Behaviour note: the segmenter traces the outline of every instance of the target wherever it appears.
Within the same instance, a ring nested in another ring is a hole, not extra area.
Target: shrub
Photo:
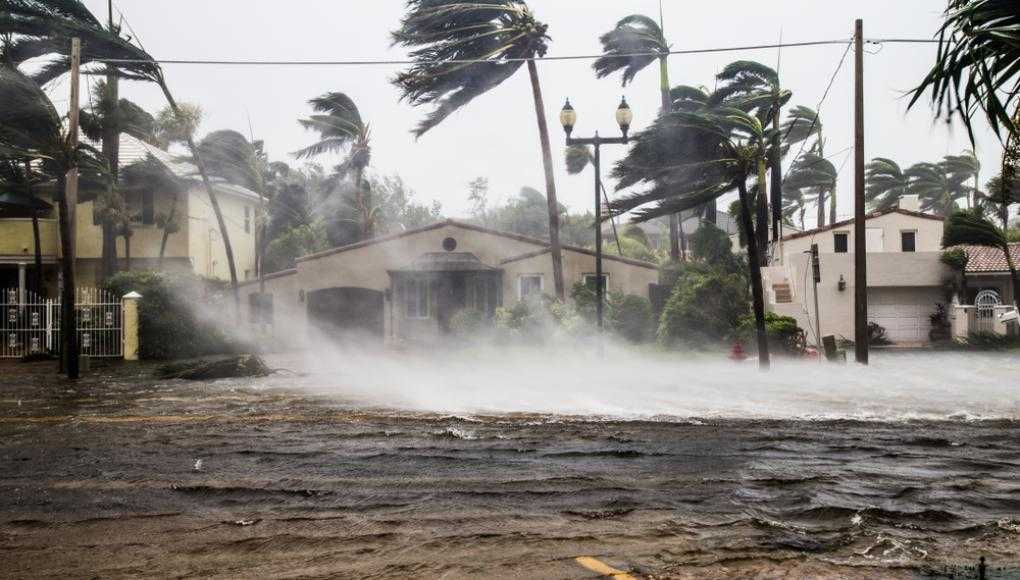
[[[969,256],[965,250],[961,248],[952,248],[943,251],[940,258],[941,262],[956,271],[961,273],[964,272],[969,260]]]
[[[802,355],[806,347],[806,336],[804,330],[799,327],[795,318],[781,315],[771,312],[766,312],[765,320],[766,334],[769,346],[771,352],[793,355]],[[754,315],[752,314],[746,316],[741,320],[737,335],[739,339],[751,345],[756,345],[756,332]]]
[[[244,346],[221,331],[221,321],[197,313],[193,306],[199,304],[208,305],[210,313],[218,310],[231,312],[233,308],[224,283],[179,273],[168,274],[149,271],[133,271],[116,274],[104,285],[119,296],[134,291],[142,295],[139,305],[139,354],[141,358],[161,360],[241,352]]]
[[[605,296],[604,313],[604,320],[607,330],[615,333],[632,342],[641,342],[649,337],[653,330],[653,322],[651,302],[646,298],[635,295],[628,295],[618,292],[610,292]],[[571,297],[575,305],[575,312],[578,317],[589,324],[596,324],[596,293],[593,288],[579,281],[571,288]]]
[[[930,340],[935,341],[944,341],[951,338],[951,325],[946,308],[943,304],[937,303],[935,312],[929,315],[930,320],[932,327],[929,333]]]
[[[693,346],[702,346],[720,342],[731,336],[736,329],[740,320],[749,311],[749,300],[746,282],[742,276],[725,272],[719,269],[692,267],[678,268],[678,276],[660,319],[658,334],[659,341],[666,345],[681,343]]]
[[[477,333],[485,326],[487,321],[484,315],[480,310],[472,308],[463,308],[454,313],[451,317],[449,322],[449,326],[452,333],[459,336],[469,336]]]
[[[883,346],[892,344],[891,340],[888,339],[886,335],[886,329],[877,323],[873,322],[868,322],[868,344],[872,346]]]
[[[653,318],[651,302],[646,298],[635,295],[625,295],[611,305],[610,328],[628,341],[636,343],[644,342],[651,335]]]

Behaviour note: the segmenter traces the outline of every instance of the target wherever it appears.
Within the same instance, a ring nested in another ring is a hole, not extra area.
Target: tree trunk
[[[680,262],[686,262],[688,250],[687,239],[683,227],[682,219],[680,221],[680,214],[674,214],[672,216],[677,218],[678,234],[680,245]]]
[[[763,285],[761,273],[761,263],[756,243],[749,243],[747,246],[752,292],[759,360],[759,367],[763,370],[767,370],[770,365],[770,360],[765,322],[765,311]],[[748,240],[755,240],[755,233],[751,218],[751,208],[744,180],[742,176],[736,183],[738,190],[741,209],[740,213],[741,225]]]
[[[73,251],[72,232],[66,189],[67,181],[65,174],[59,174],[57,180],[57,191],[62,193],[58,203],[58,211],[61,251],[61,267],[63,281],[61,291],[61,343],[62,349],[61,360],[66,362],[65,370],[69,379],[77,379],[80,373],[78,345],[76,327],[76,310],[75,306],[76,292],[75,268]]]
[[[837,220],[837,193],[834,186],[832,191],[829,193],[830,203],[829,224],[835,224]]]
[[[819,187],[817,194],[817,200],[816,227],[824,227],[826,224],[826,199],[825,192]]]
[[[235,318],[240,322],[241,312],[240,296],[235,259],[226,224],[215,192],[211,182],[203,159],[194,141],[193,135],[189,134],[185,135],[188,147],[194,159],[217,220],[228,264],[231,286],[235,308]],[[183,116],[165,81],[161,78],[159,84],[169,105],[178,119],[183,120]]]
[[[34,254],[33,291],[41,297],[43,297],[42,275],[42,263],[41,240],[38,218],[38,209],[33,207],[32,214],[32,221]],[[24,164],[25,166],[25,186],[26,194],[29,200],[34,199],[31,183],[31,161],[26,159]]]
[[[780,237],[782,216],[782,187],[783,181],[782,166],[780,124],[780,108],[777,100],[773,108],[773,127],[775,131],[770,152],[772,167],[770,175],[771,179],[771,190],[770,194],[772,222],[772,233],[771,240],[777,243]]]
[[[106,94],[101,97],[106,100],[107,110],[103,111],[102,141],[101,148],[103,155],[108,160],[110,173],[108,187],[112,202],[119,194],[118,187],[119,165],[119,79],[111,67],[106,77]],[[116,273],[118,267],[117,260],[116,237],[114,226],[108,218],[101,221],[102,237],[101,262],[101,278],[106,279]],[[98,201],[94,202],[94,210]]]
[[[170,210],[165,221],[161,241],[157,264],[157,269],[162,271],[166,247],[168,243],[168,239],[170,234],[169,230],[171,226],[176,218],[176,209],[178,196],[175,194],[172,199]]]
[[[1006,259],[1010,274],[1013,292],[1013,298],[1014,306],[1020,308],[1020,279],[1018,279],[1016,266],[1010,252],[1009,243],[1007,242],[1003,249]]]
[[[541,144],[546,183],[549,220],[550,252],[552,258],[553,274],[556,297],[561,301],[565,300],[565,291],[563,275],[562,254],[560,240],[560,231],[559,206],[557,198],[549,134],[544,105],[536,64],[534,60],[528,60],[527,64],[530,77]],[[601,228],[601,223],[596,225]]]
[[[360,218],[359,230],[360,240],[365,240],[370,238],[372,234],[372,229],[370,221],[370,213],[366,203],[363,188],[363,175],[364,169],[360,166],[355,169],[355,205]]]
[[[669,228],[669,250],[670,260],[675,263],[683,260],[685,255],[682,247],[680,217],[679,213],[669,214],[668,220]],[[664,116],[671,112],[672,108],[672,101],[670,93],[670,86],[668,72],[667,56],[664,55],[659,58],[660,68],[660,82],[661,114]]]
[[[759,263],[764,266],[768,264],[769,224],[769,213],[765,171],[765,158],[762,156],[758,158],[757,167],[756,226],[756,239],[758,246]]]

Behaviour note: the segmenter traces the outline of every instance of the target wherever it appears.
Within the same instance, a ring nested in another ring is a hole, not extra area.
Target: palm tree
[[[321,113],[298,121],[302,126],[319,133],[320,141],[293,154],[297,159],[310,158],[326,153],[345,152],[345,159],[336,168],[335,177],[341,180],[349,175],[353,177],[354,208],[359,217],[360,239],[366,239],[372,237],[372,221],[370,217],[370,205],[366,198],[366,185],[364,179],[364,172],[371,160],[370,125],[363,120],[356,105],[350,97],[340,92],[331,92],[309,101],[315,112]]]
[[[118,230],[125,234],[125,241],[130,240],[131,220],[123,215],[126,210],[122,195],[119,191],[119,143],[121,134],[126,133],[148,143],[154,139],[155,119],[142,108],[126,99],[118,99],[116,84],[108,80],[96,82],[92,92],[100,98],[80,113],[80,126],[83,134],[91,140],[102,143],[102,151],[110,166],[109,179],[106,190],[97,197],[94,210],[102,229],[102,273],[105,278],[113,275],[117,269],[116,234]]]
[[[944,12],[944,21],[938,32],[939,46],[935,64],[915,90],[908,107],[912,107],[924,94],[929,93],[937,114],[951,117],[959,115],[967,127],[971,142],[974,143],[972,120],[979,109],[983,112],[995,133],[1001,137],[1000,127],[1006,127],[1008,136],[1019,133],[1016,119],[1010,117],[1020,104],[1020,15],[1015,0],[950,0]]]
[[[659,77],[661,101],[661,111],[664,115],[672,110],[671,88],[668,71],[669,44],[664,35],[660,3],[660,22],[655,22],[652,18],[638,14],[629,15],[618,21],[614,28],[600,37],[600,41],[603,47],[603,55],[593,63],[597,78],[601,79],[622,71],[622,83],[624,87],[631,82],[639,72],[657,60],[659,61]],[[682,260],[680,225],[679,215],[669,216],[670,256],[674,262]],[[711,221],[715,222],[714,207],[709,211]]]
[[[524,0],[461,1],[457,0],[408,0],[408,12],[402,20],[400,29],[393,33],[393,43],[412,49],[410,55],[415,64],[397,75],[393,82],[402,90],[402,99],[414,105],[433,104],[434,108],[413,132],[419,137],[440,123],[451,114],[509,78],[526,62],[531,84],[545,171],[550,243],[556,296],[561,300],[565,299],[559,226],[559,215],[548,126],[535,57],[545,56],[548,45],[547,25],[537,20]]]
[[[14,68],[0,65],[0,102],[5,103],[0,109],[0,156],[11,158],[36,160],[41,172],[55,179],[60,227],[61,263],[64,284],[62,294],[62,345],[67,364],[66,370],[69,378],[77,379],[79,375],[79,358],[75,320],[74,256],[70,218],[71,213],[65,191],[67,173],[80,167],[91,173],[105,172],[106,166],[99,152],[85,145],[73,145],[65,130],[60,116],[46,95],[38,85]]]
[[[949,216],[959,209],[957,201],[967,197],[967,191],[961,182],[947,173],[945,165],[941,163],[922,162],[911,166],[905,173],[910,180],[906,191],[912,195],[917,195],[921,203],[922,211],[935,213],[944,216]]]
[[[865,198],[873,209],[882,210],[897,207],[902,197],[908,194],[910,178],[894,160],[887,158],[875,157],[866,165],[866,183]]]
[[[800,144],[800,151],[803,152],[805,146],[810,139],[815,138],[806,151],[819,157],[824,157],[825,141],[823,134],[823,125],[817,112],[806,106],[798,105],[789,111],[787,118],[780,126],[784,144],[787,148]],[[816,207],[816,226],[820,227],[826,224],[825,201],[829,201],[830,222],[836,222],[836,199],[835,195],[830,196],[820,195],[816,193],[815,197]],[[797,163],[802,153],[798,153],[798,158],[793,161]]]
[[[748,106],[757,110],[759,119],[765,127],[779,128],[782,108],[792,96],[792,92],[781,87],[778,72],[768,66],[752,61],[735,61],[724,68],[717,76],[717,80],[724,83],[718,90],[723,93],[742,97],[748,101]],[[767,246],[768,226],[762,227],[762,218],[767,225],[769,218],[769,206],[771,210],[772,241],[776,242],[779,238],[782,202],[782,168],[783,144],[782,133],[773,130],[768,157],[771,179],[768,196],[763,195],[759,196],[758,213],[758,234],[764,241],[763,249]],[[759,185],[760,190],[764,192],[764,185]]]
[[[943,165],[952,182],[966,183],[969,179],[974,183],[966,198],[969,207],[977,207],[983,194],[979,188],[979,178],[981,166],[980,162],[976,157],[972,149],[959,155],[946,155],[943,160]]]
[[[4,57],[16,67],[29,60],[41,57],[52,57],[35,72],[33,79],[41,85],[45,84],[69,71],[71,38],[78,38],[82,40],[81,63],[87,69],[89,65],[117,61],[116,68],[102,66],[103,72],[108,75],[114,71],[119,78],[151,82],[159,86],[170,108],[186,127],[188,113],[179,106],[170,90],[162,70],[152,57],[143,49],[120,37],[119,33],[108,30],[94,17],[80,0],[0,0],[0,36],[13,40],[5,42]],[[240,317],[240,297],[235,260],[225,220],[202,157],[197,151],[193,136],[190,132],[184,138],[197,166],[216,218],[228,263],[236,315]]]
[[[738,194],[741,228],[748,240],[756,240],[755,227],[752,218],[752,203],[747,185],[749,178],[760,185],[772,135],[757,117],[739,109],[716,107],[697,111],[677,111],[660,117],[647,129],[637,134],[628,155],[615,166],[614,175],[619,181],[618,190],[644,182],[652,187],[648,190],[623,197],[611,202],[610,208],[617,215],[634,210],[635,221],[644,221],[694,208],[736,189]],[[768,368],[769,362],[759,248],[754,242],[747,245],[760,362],[761,368]]]
[[[1015,178],[1008,187],[1004,186],[1002,174],[995,176],[988,181],[985,186],[988,193],[986,198],[986,202],[998,205],[997,213],[1004,230],[1009,227],[1009,208],[1011,204],[1020,203],[1020,183]]]
[[[783,192],[783,202],[782,211],[784,219],[792,223],[796,216],[797,222],[802,231],[806,229],[805,222],[805,216],[808,202],[800,189],[795,189],[791,187],[784,187]]]
[[[1017,276],[1017,269],[1010,251],[1010,246],[1005,230],[996,227],[982,215],[980,209],[975,208],[968,210],[956,211],[947,218],[944,228],[942,244],[944,248],[965,244],[996,248],[1003,251],[1010,273],[1015,305],[1020,305],[1020,280]]]
[[[817,207],[824,208],[826,199],[834,199],[836,196],[838,180],[838,170],[829,160],[812,151],[804,154],[795,161],[785,181],[785,188],[806,191],[814,197],[814,201]],[[824,217],[819,226],[824,225]],[[836,223],[832,219],[829,223]]]

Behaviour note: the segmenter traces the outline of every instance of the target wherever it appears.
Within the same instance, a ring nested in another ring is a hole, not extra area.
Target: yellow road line
[[[626,572],[614,568],[593,557],[582,556],[574,559],[578,564],[587,569],[598,574],[618,580],[636,580],[635,577]]]

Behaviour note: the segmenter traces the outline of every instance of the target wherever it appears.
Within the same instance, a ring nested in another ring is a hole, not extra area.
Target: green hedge
[[[133,291],[142,295],[139,310],[139,356],[144,359],[165,360],[241,352],[247,350],[238,340],[231,338],[221,331],[222,324],[228,324],[226,320],[213,320],[212,312],[231,313],[233,309],[232,300],[224,283],[182,273],[162,273],[151,271],[132,271],[117,274],[109,279],[104,286],[121,296]],[[197,305],[202,305],[207,314],[196,312]]]

